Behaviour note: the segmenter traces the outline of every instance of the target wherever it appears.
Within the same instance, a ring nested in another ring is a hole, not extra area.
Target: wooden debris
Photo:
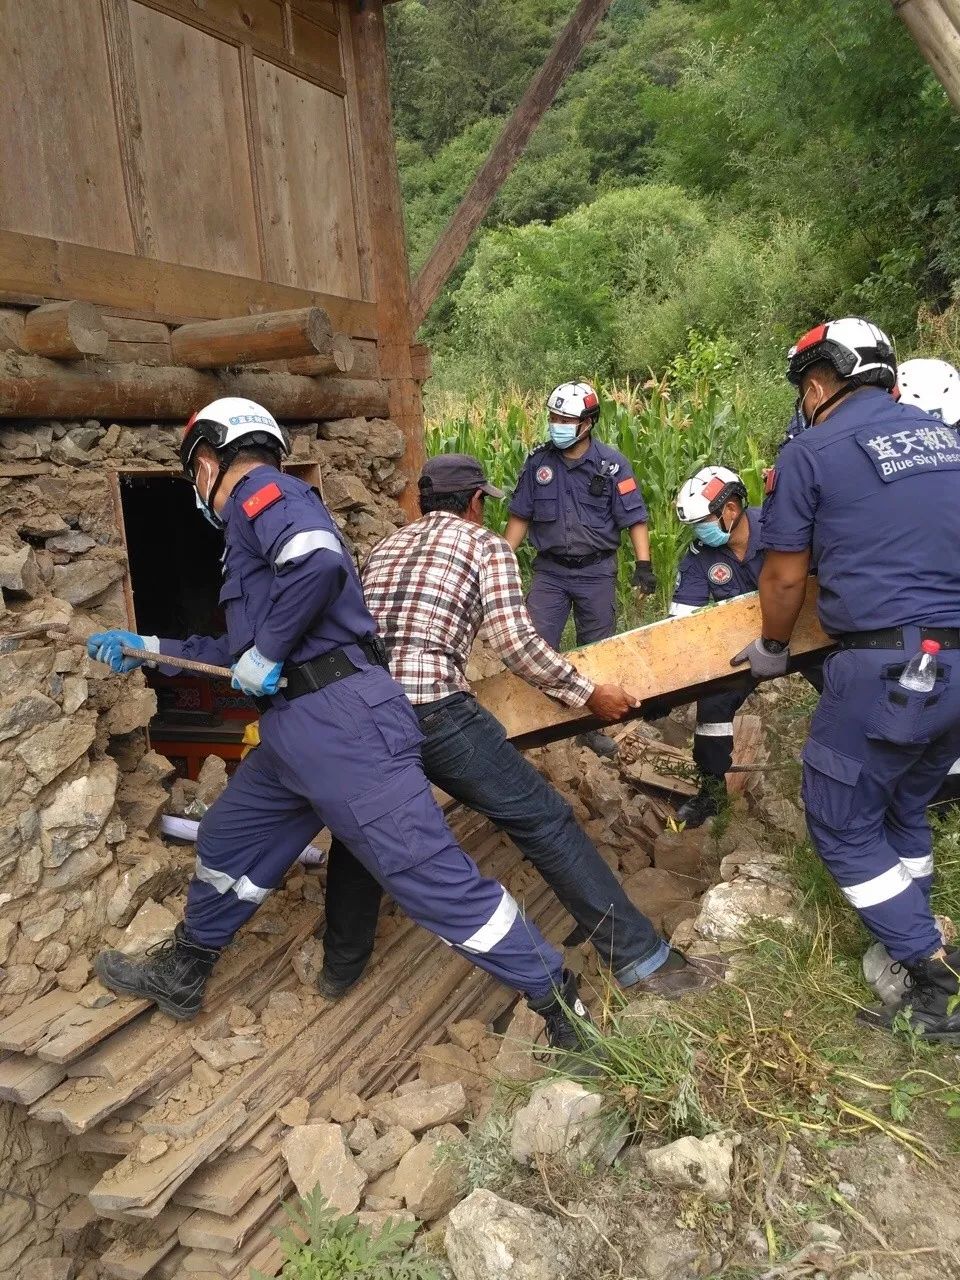
[[[0,1059],[0,1100],[18,1103],[28,1107],[60,1083],[67,1074],[63,1068],[55,1065],[38,1062],[33,1058],[17,1054],[10,1054]]]
[[[72,359],[83,356],[103,356],[107,355],[108,335],[99,310],[89,302],[69,301],[51,303],[31,310],[26,315],[19,341],[23,350],[41,356]]]

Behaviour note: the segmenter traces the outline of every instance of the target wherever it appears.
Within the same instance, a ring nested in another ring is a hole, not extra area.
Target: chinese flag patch
[[[242,503],[242,508],[249,519],[254,518],[282,497],[282,493],[279,487],[275,482],[271,482],[254,493]]]
[[[621,495],[625,495],[637,489],[637,485],[635,480],[632,476],[619,482],[617,486],[618,491]]]
[[[777,480],[777,472],[775,468],[771,467],[766,469],[763,474],[765,495],[769,495],[773,493],[775,489]]]

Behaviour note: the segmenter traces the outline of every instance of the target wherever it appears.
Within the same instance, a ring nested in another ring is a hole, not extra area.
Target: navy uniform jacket
[[[597,551],[613,551],[618,548],[622,529],[647,521],[647,510],[629,462],[621,453],[594,438],[585,454],[571,464],[564,462],[562,453],[549,442],[535,449],[528,455],[509,506],[511,514],[531,522],[529,535],[532,545],[539,551],[550,551],[569,556],[588,555]]]
[[[763,507],[763,547],[788,553],[811,548],[819,579],[819,618],[830,635],[910,625],[960,627],[960,434],[953,428],[871,386],[848,395],[827,419],[788,442],[778,457],[773,488]]]
[[[745,516],[750,530],[746,556],[741,562],[728,546],[714,548],[695,540],[681,562],[677,576],[670,616],[683,616],[713,601],[725,600],[757,590],[760,572],[763,565],[763,548],[761,534],[761,509],[755,507],[746,509]]]
[[[274,661],[302,663],[376,632],[376,625],[365,605],[355,566],[324,503],[308,484],[269,466],[259,466],[243,477],[232,491],[220,514],[224,524],[223,584],[219,598],[226,614],[227,634],[221,637],[193,636],[185,641],[162,639],[160,652],[229,667],[254,643],[264,656]]]

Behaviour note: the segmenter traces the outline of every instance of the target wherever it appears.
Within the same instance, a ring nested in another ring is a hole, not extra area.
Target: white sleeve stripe
[[[278,568],[296,558],[307,555],[320,548],[341,555],[341,543],[335,534],[326,530],[308,530],[296,534],[285,543],[275,558],[274,567]]]
[[[702,606],[695,606],[676,602],[672,602],[669,611],[669,617],[686,617],[698,611]]]

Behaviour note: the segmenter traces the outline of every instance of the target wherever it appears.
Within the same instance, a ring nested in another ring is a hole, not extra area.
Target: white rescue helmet
[[[706,466],[699,471],[683,485],[676,499],[676,511],[681,522],[688,525],[700,524],[713,516],[719,516],[727,502],[737,497],[742,505],[746,505],[747,491],[740,477],[736,472],[721,466]]]
[[[906,361],[898,369],[897,398],[919,408],[950,426],[960,424],[960,371],[944,360],[932,358],[914,358]]]
[[[877,385],[891,391],[896,383],[897,365],[893,344],[884,332],[869,321],[854,316],[821,323],[805,333],[789,351],[787,377],[792,384],[799,387],[804,373],[814,364],[827,362],[840,378],[855,385]]]
[[[557,415],[574,419],[581,422],[589,418],[593,423],[599,418],[600,404],[597,392],[588,382],[572,381],[557,386],[547,399],[548,416]]]
[[[185,474],[193,480],[192,458],[198,446],[205,442],[217,453],[221,471],[226,469],[241,448],[257,446],[274,452],[279,460],[289,454],[290,444],[288,435],[268,410],[256,402],[240,397],[223,397],[212,402],[192,415],[185,427],[180,446],[180,461]]]

